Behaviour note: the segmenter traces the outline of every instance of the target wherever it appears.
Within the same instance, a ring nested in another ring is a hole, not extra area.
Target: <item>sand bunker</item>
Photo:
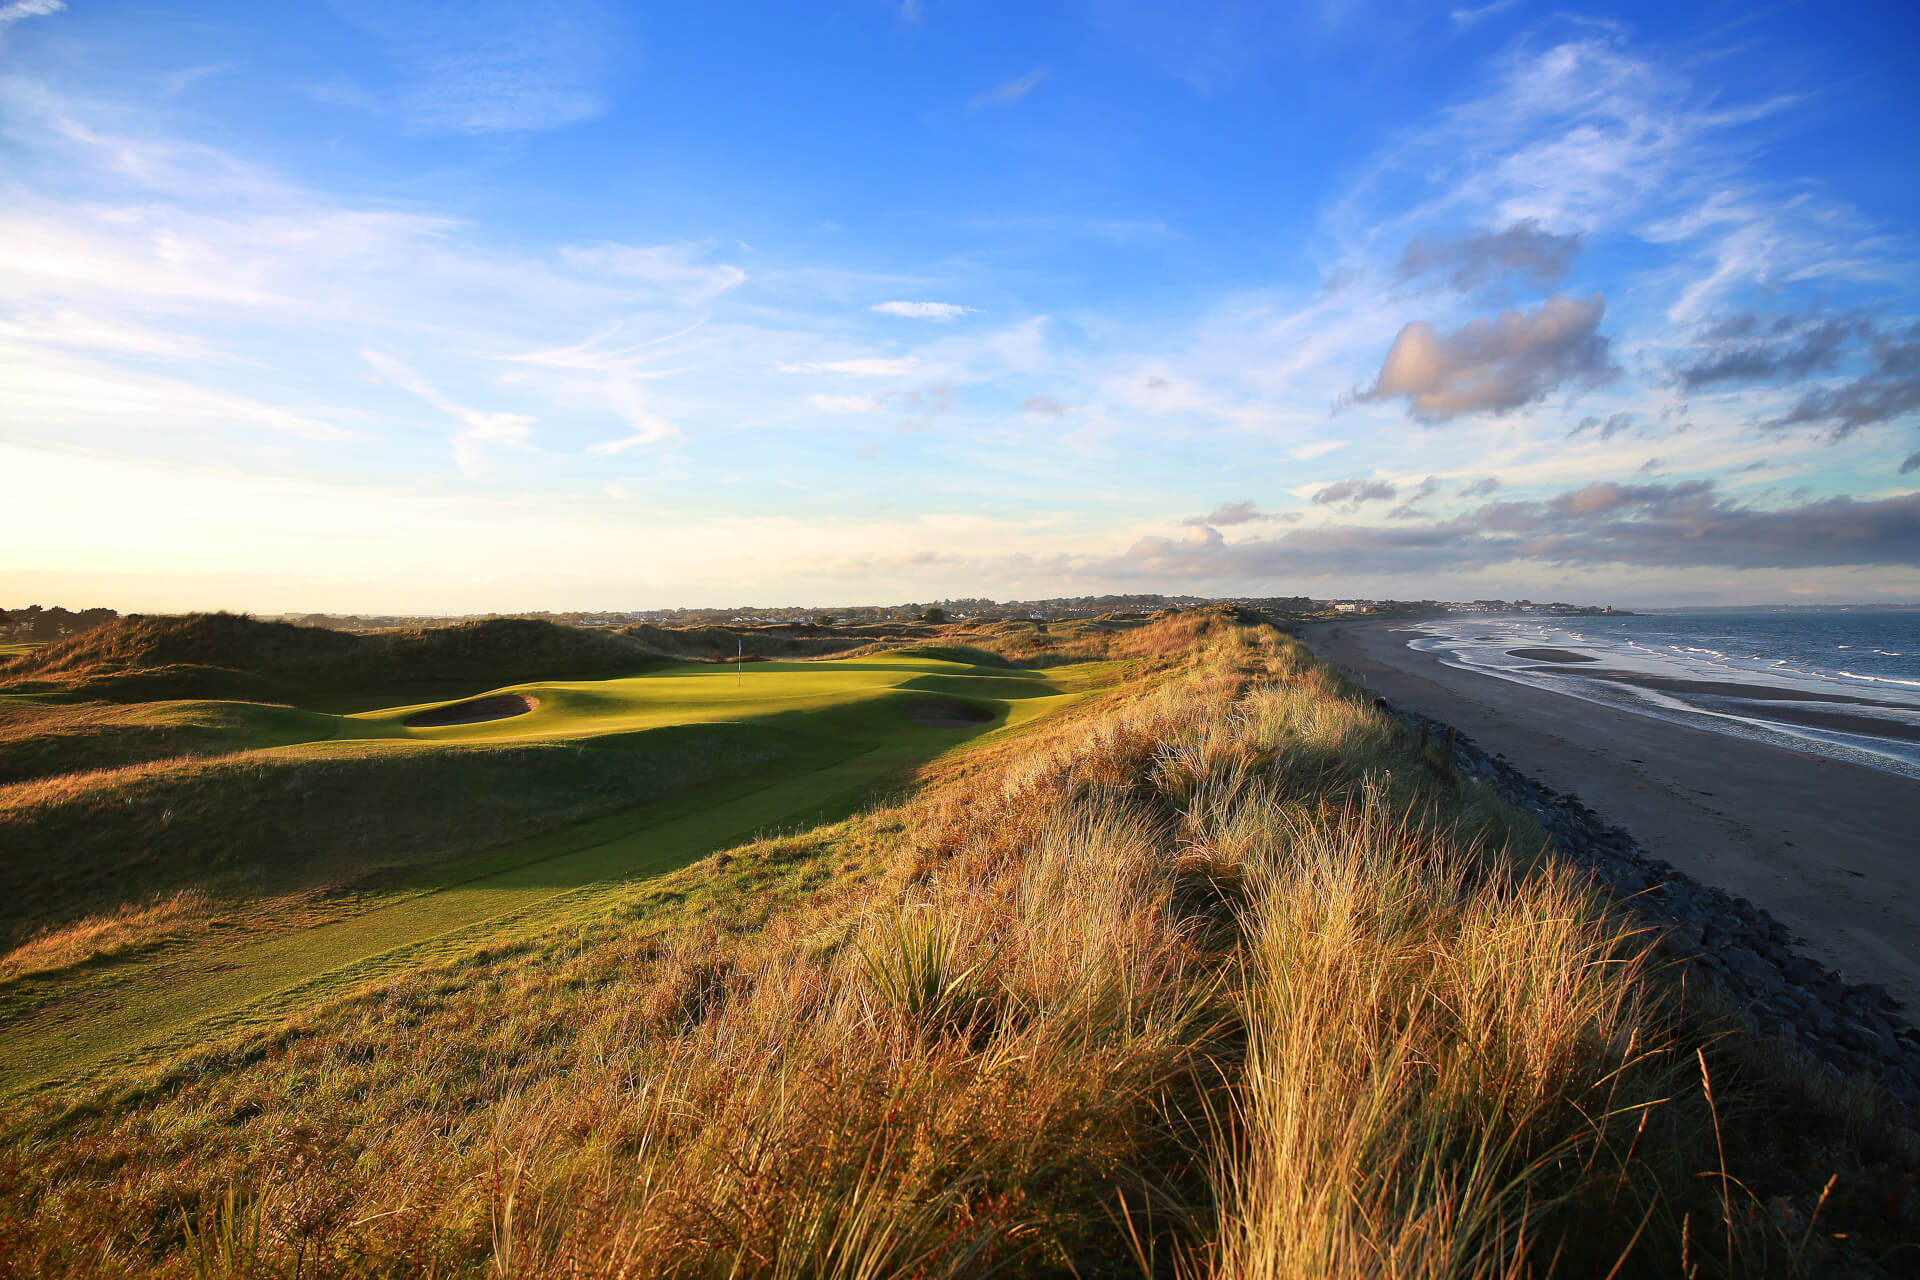
[[[533,711],[538,705],[538,699],[527,695],[515,694],[499,694],[448,705],[417,713],[402,722],[409,727],[440,727],[478,723],[515,717]]]
[[[905,718],[923,726],[946,728],[967,728],[990,722],[995,714],[987,709],[970,704],[944,699],[917,699],[902,704],[900,711]]]
[[[1507,651],[1508,655],[1530,660],[1558,663],[1577,663],[1598,661],[1595,657],[1557,648],[1520,648]]]

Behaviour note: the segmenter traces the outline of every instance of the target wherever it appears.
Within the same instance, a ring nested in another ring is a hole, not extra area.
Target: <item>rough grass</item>
[[[190,756],[206,756],[318,740],[333,735],[334,718],[284,707],[242,702],[52,703],[23,699],[0,699],[0,786],[79,771],[93,771]]]
[[[0,788],[0,945],[16,945],[34,930],[64,927],[92,916],[113,917],[128,904],[188,887],[217,895],[249,897],[351,883],[377,870],[413,866],[615,811],[738,773],[777,758],[789,745],[774,736],[740,729],[691,727],[656,731],[636,746],[590,747],[555,742],[500,746],[447,746],[398,742],[323,744],[293,750],[183,759],[59,776]]]
[[[1397,728],[1277,634],[1217,616],[1113,633],[1166,659],[1131,686],[936,768],[916,795],[836,826],[746,846],[635,890],[608,919],[413,974],[135,1078],[40,1100],[17,1115],[0,1155],[0,1266],[31,1275],[970,1276],[990,1273],[1255,1277],[1899,1274],[1896,1235],[1866,1188],[1912,1172],[1911,1152],[1874,1145],[1872,1099],[1826,1092],[1696,1009],[1602,896],[1539,850],[1538,834],[1482,794],[1435,772]],[[1798,1146],[1769,1141],[1790,1120]]]
[[[663,654],[632,636],[529,620],[504,619],[359,635],[222,613],[126,618],[0,663],[0,690],[127,702],[191,698],[238,698],[256,701],[297,700],[312,706],[314,694],[329,693],[356,701],[411,687],[481,687],[539,679],[582,678],[640,671],[667,661]]]
[[[52,972],[124,953],[202,925],[209,911],[208,895],[199,890],[180,890],[145,903],[125,905],[113,912],[95,916],[64,927],[43,931],[0,956],[0,984],[28,976]]]

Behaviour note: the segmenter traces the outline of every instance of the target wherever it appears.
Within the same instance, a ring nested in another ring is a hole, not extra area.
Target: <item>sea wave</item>
[[[1447,664],[1659,718],[1768,742],[1774,745],[1864,763],[1920,777],[1920,746],[1876,734],[1774,720],[1769,707],[1801,706],[1796,699],[1773,701],[1788,691],[1809,695],[1801,710],[1826,708],[1839,690],[1871,695],[1871,702],[1853,709],[1859,729],[1876,720],[1920,725],[1920,672],[1912,656],[1920,646],[1884,647],[1907,638],[1898,619],[1877,646],[1856,638],[1842,645],[1832,633],[1838,623],[1857,630],[1862,618],[1820,620],[1828,635],[1769,617],[1734,619],[1643,615],[1598,625],[1584,621],[1578,630],[1544,618],[1481,618],[1420,623],[1421,638],[1412,643]],[[1514,649],[1563,648],[1594,660],[1586,664],[1543,663]],[[1777,691],[1760,700],[1741,697],[1741,686],[1759,685]],[[1845,670],[1817,655],[1849,651]],[[1622,678],[1598,679],[1593,673],[1608,670]]]

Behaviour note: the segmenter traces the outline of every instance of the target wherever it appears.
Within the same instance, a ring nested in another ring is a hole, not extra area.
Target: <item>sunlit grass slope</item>
[[[521,929],[527,912],[594,883],[661,871],[767,826],[839,815],[942,751],[993,725],[1021,722],[1059,704],[1086,673],[1051,676],[880,654],[845,663],[663,666],[637,678],[513,685],[536,703],[533,712],[484,723],[410,728],[427,704],[345,716],[254,703],[177,701],[122,704],[11,697],[0,721],[0,761],[43,776],[0,790],[0,921],[12,942],[0,959],[0,1089],[88,1069],[293,989],[351,981],[367,966],[430,953],[444,935]],[[971,708],[974,721],[961,729],[917,722],[902,711],[933,705]],[[204,752],[65,774],[59,765],[196,748]]]
[[[738,775],[746,786],[790,768],[818,768],[855,753],[898,750],[902,766],[936,754],[969,731],[925,727],[902,715],[905,702],[933,696],[977,706],[995,722],[1022,721],[1056,704],[1072,681],[943,661],[880,656],[846,662],[757,665],[747,674],[706,665],[680,665],[628,679],[512,686],[539,700],[534,712],[492,722],[436,728],[407,728],[420,705],[346,717],[240,703],[80,704],[27,709],[15,698],[16,757],[43,760],[117,749],[130,726],[173,745],[194,729],[252,750],[63,774],[0,788],[0,927],[18,941],[25,932],[185,888],[261,893],[335,882],[376,865],[408,864],[664,796],[693,785]]]
[[[1032,673],[892,651],[860,658],[786,663],[764,662],[738,668],[707,664],[681,664],[628,679],[520,684],[487,691],[483,696],[518,693],[538,702],[533,711],[482,723],[409,729],[404,722],[441,704],[421,704],[344,717],[335,735],[342,738],[398,736],[441,742],[523,741],[617,734],[679,724],[752,723],[852,733],[877,740],[909,732],[899,707],[910,698],[934,696],[978,703],[997,720],[1019,723],[1046,710],[1072,676],[1043,677]]]
[[[1832,1090],[1717,1019],[1605,897],[1542,851],[1537,831],[1428,759],[1410,737],[1273,630],[1199,613],[1134,630],[1127,684],[932,761],[912,795],[837,823],[744,843],[672,874],[615,888],[542,930],[424,964],[144,1070],[22,1104],[0,1149],[0,1240],[23,1275],[843,1276],[1586,1277],[1910,1274],[1887,1195],[1916,1169],[1866,1084]]]

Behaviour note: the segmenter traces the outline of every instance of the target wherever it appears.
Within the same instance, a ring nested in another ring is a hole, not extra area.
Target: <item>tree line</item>
[[[75,612],[58,606],[46,608],[36,604],[19,609],[0,609],[0,638],[13,643],[37,642],[46,643],[82,633],[115,620],[120,616],[116,610],[108,608],[92,608]]]

